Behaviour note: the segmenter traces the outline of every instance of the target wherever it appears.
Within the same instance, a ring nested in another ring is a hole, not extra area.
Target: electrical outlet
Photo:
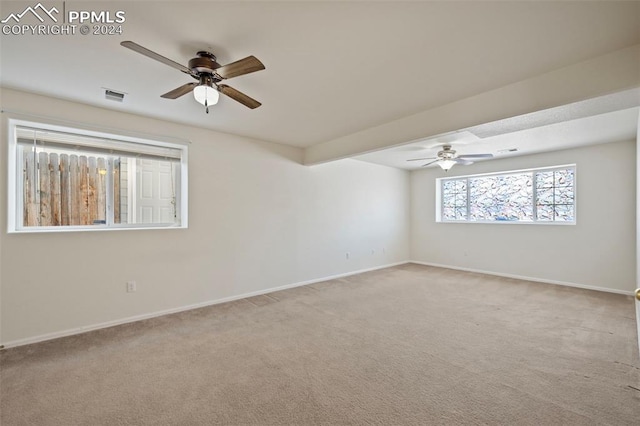
[[[126,286],[127,292],[131,293],[132,292],[136,292],[137,288],[136,281],[128,281],[126,284]]]

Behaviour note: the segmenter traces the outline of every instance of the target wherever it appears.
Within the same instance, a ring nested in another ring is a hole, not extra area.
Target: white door
[[[174,170],[170,161],[146,159],[138,159],[136,162],[136,223],[173,223],[175,219],[175,211]]]

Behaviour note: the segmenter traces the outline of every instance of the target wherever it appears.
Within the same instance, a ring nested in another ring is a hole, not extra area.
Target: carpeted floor
[[[3,351],[0,356],[0,424],[5,425],[341,425],[348,424],[413,425],[439,424],[576,425],[600,424],[633,425],[640,424],[640,373],[633,298],[618,295],[409,264],[131,324]]]

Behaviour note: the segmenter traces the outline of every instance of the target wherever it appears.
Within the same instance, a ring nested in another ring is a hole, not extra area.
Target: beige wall
[[[435,178],[444,177],[444,172],[436,168],[412,173],[412,260],[460,268],[605,289],[629,293],[634,288],[636,263],[635,172],[635,141],[626,141],[480,163],[465,167],[454,167],[446,176],[452,176],[550,166],[573,163],[577,164],[577,225],[487,224],[435,223]]]
[[[405,261],[409,258],[409,172],[350,160],[311,167],[301,165],[302,152],[298,149],[29,94],[3,89],[1,93],[2,121],[1,139],[0,220],[2,227],[0,250],[0,343],[9,345],[31,341],[147,315],[302,282]],[[189,229],[21,234],[7,234],[6,178],[7,162],[7,110],[95,126],[111,132],[122,131],[190,140],[189,153]],[[137,280],[137,293],[125,293],[125,282]]]
[[[19,344],[239,296],[412,259],[421,262],[625,292],[635,289],[636,247],[635,218],[635,140],[494,161],[451,169],[449,176],[575,163],[578,169],[577,226],[530,225],[435,224],[435,179],[444,175],[438,168],[412,173],[352,160],[343,160],[311,167],[301,166],[302,150],[293,148],[5,89],[0,92],[3,112],[0,142],[0,219],[0,344]],[[32,121],[41,116],[111,131],[190,140],[189,229],[23,234],[6,234],[7,117],[14,112],[27,113]],[[125,282],[136,279],[139,291],[126,294]]]

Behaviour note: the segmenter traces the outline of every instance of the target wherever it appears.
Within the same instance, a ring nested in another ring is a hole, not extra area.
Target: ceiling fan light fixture
[[[438,164],[445,172],[451,169],[456,163],[456,161],[450,159],[446,159],[438,162]]]
[[[205,84],[200,84],[193,89],[194,97],[196,101],[205,106],[209,106],[217,104],[219,97],[219,93],[216,88],[211,85]]]

